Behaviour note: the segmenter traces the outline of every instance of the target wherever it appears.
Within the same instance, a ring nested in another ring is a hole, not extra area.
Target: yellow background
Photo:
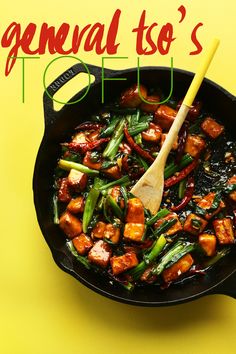
[[[34,209],[32,189],[32,177],[35,159],[44,129],[42,99],[43,88],[42,81],[43,72],[46,66],[55,56],[45,55],[38,60],[27,62],[26,77],[25,103],[21,103],[21,65],[17,62],[9,78],[4,76],[4,68],[8,49],[0,49],[0,88],[1,96],[0,163],[1,213],[0,282],[0,354],[73,354],[164,353],[171,354],[184,353],[188,354],[235,353],[236,343],[236,302],[231,298],[219,295],[206,297],[190,303],[168,308],[138,308],[114,302],[94,293],[63,272],[54,264],[49,250],[39,230]],[[197,34],[204,47],[213,36],[218,36],[221,40],[221,44],[207,76],[236,95],[236,66],[235,25],[236,5],[234,0],[217,1],[213,0],[150,1],[84,1],[80,0],[60,1],[23,1],[1,2],[0,9],[0,37],[11,21],[21,22],[23,28],[28,22],[35,22],[39,27],[44,22],[57,26],[63,22],[82,25],[99,21],[108,24],[116,8],[120,8],[122,12],[117,40],[121,43],[117,54],[130,58],[117,64],[111,63],[110,67],[128,68],[136,66],[135,37],[131,31],[137,24],[143,8],[147,10],[147,19],[150,25],[153,21],[163,24],[167,21],[174,23],[176,40],[169,55],[165,57],[158,55],[142,58],[141,65],[169,65],[170,55],[174,56],[174,66],[192,71],[196,69],[200,56],[188,56],[191,47],[189,37],[192,29],[199,21],[204,24]],[[78,56],[86,62],[101,65],[101,58],[93,53],[84,53],[82,47]],[[52,79],[75,62],[68,60],[63,62],[50,74]],[[182,24],[178,24],[179,16],[177,9],[182,4],[186,5],[187,15]]]

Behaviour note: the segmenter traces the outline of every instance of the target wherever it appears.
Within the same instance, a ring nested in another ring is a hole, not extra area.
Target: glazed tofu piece
[[[188,253],[171,266],[163,271],[162,276],[165,282],[168,283],[175,280],[180,276],[189,270],[193,264],[194,261],[193,260],[192,256]]]
[[[70,212],[67,211],[63,213],[59,220],[59,225],[60,227],[69,238],[73,238],[78,235],[81,234],[82,230],[82,224],[80,220],[70,213]]]
[[[220,244],[230,244],[234,243],[234,237],[233,224],[231,219],[229,218],[224,218],[222,219],[217,219],[213,221],[213,225],[215,232],[217,238]]]
[[[91,234],[92,238],[98,238],[102,239],[105,238],[109,240],[113,243],[115,244],[119,242],[120,236],[120,230],[121,229],[117,228],[111,224],[107,224],[101,221],[99,221],[95,226],[93,229]]]
[[[91,233],[91,237],[93,238],[97,238],[101,239],[104,238],[104,234],[106,227],[107,224],[101,221],[97,222],[97,223],[93,229]]]
[[[170,128],[177,114],[177,111],[170,107],[166,105],[160,105],[156,111],[154,115],[154,119],[155,123],[159,125],[163,130],[168,131]]]
[[[73,244],[77,251],[80,255],[84,255],[88,253],[88,251],[92,248],[93,244],[93,243],[90,237],[83,233],[80,234],[80,235],[73,238],[72,241]]]
[[[73,214],[82,213],[84,210],[84,198],[81,196],[78,197],[71,200],[67,206],[67,210]]]
[[[88,141],[86,136],[84,132],[80,132],[78,133],[73,137],[72,142],[75,143],[87,143]]]
[[[112,253],[112,251],[110,245],[102,240],[98,240],[90,250],[88,254],[88,259],[90,262],[95,264],[103,268],[105,268],[108,266]]]
[[[162,133],[160,143],[161,148],[165,140],[167,135],[166,133]],[[178,138],[177,138],[174,143],[172,147],[172,150],[177,150],[178,146]]]
[[[154,113],[157,109],[159,106],[159,102],[161,101],[160,96],[156,95],[151,95],[146,97],[146,101],[148,101],[148,103],[147,103],[143,101],[140,106],[141,110],[145,112],[152,113]]]
[[[115,165],[106,169],[103,169],[102,172],[107,176],[113,179],[117,179],[121,178],[122,175],[120,169],[118,165]]]
[[[215,235],[206,233],[202,233],[204,234],[199,235],[199,239],[198,241],[201,247],[204,251],[206,255],[210,257],[214,255],[216,250],[216,242],[217,240]]]
[[[124,91],[121,95],[120,101],[120,105],[123,107],[128,107],[133,108],[137,107],[143,102],[141,97],[143,97],[145,100],[147,96],[147,90],[145,86],[141,85],[140,84],[138,89],[138,85],[134,85]],[[140,95],[139,93],[140,90]]]
[[[113,274],[116,275],[117,275],[124,272],[125,271],[134,267],[138,264],[138,260],[136,254],[133,252],[128,252],[123,255],[119,256],[113,256],[110,260],[111,265]]]
[[[228,181],[229,186],[231,184],[236,184],[236,175],[232,176]],[[229,196],[232,200],[236,202],[236,191],[234,191],[230,193]]]
[[[189,154],[193,157],[200,155],[200,154],[204,149],[206,145],[205,140],[199,136],[197,135],[192,135],[188,134],[185,147],[184,152]]]
[[[217,193],[211,192],[210,193],[203,197],[197,204],[198,207],[205,210],[211,209]],[[220,212],[221,209],[225,207],[225,205],[223,201],[221,200],[217,209],[207,212],[206,213],[204,216],[204,218],[208,220],[212,218],[215,215]]]
[[[119,242],[120,238],[120,229],[111,224],[107,224],[104,233],[104,238],[108,239],[109,240],[114,244],[117,244]]]
[[[188,215],[186,221],[185,219],[184,227],[184,231],[194,235],[197,235],[202,232],[205,228],[207,224],[207,221],[201,217],[193,213],[192,213]]]
[[[154,223],[154,228],[156,229],[160,227],[164,222],[172,219],[176,219],[177,220],[175,224],[166,231],[165,234],[170,236],[171,235],[175,234],[183,229],[182,225],[179,220],[178,215],[175,213],[171,213],[169,214],[163,218],[156,221],[155,225]]]
[[[141,133],[143,140],[149,142],[158,142],[160,140],[162,133],[162,128],[159,126],[151,122],[149,125],[149,128]]]
[[[145,226],[144,224],[136,223],[127,223],[125,224],[124,233],[124,238],[130,241],[141,242],[145,233]]]
[[[68,182],[69,186],[71,186],[74,190],[79,191],[83,191],[86,187],[88,179],[88,176],[84,173],[81,172],[74,169],[71,169],[68,176]]]
[[[127,224],[128,223],[133,223],[144,224],[145,220],[144,215],[144,207],[140,199],[138,198],[132,198],[128,200],[127,210],[126,219]]]
[[[102,160],[97,161],[93,161],[93,159],[91,155],[92,155],[92,152],[91,151],[87,151],[84,157],[83,162],[84,165],[92,169],[99,170],[101,169],[102,164]]]
[[[66,178],[62,178],[60,182],[58,193],[58,199],[60,202],[64,202],[67,203],[71,200],[71,196],[69,186],[67,176]]]
[[[205,118],[201,125],[201,127],[205,134],[207,134],[210,138],[215,139],[224,131],[224,126],[223,126],[218,123],[213,119],[210,117],[206,117],[208,118]]]

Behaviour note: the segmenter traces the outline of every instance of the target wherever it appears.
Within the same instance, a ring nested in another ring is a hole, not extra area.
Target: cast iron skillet
[[[34,199],[39,225],[46,241],[51,250],[54,259],[60,268],[73,276],[89,288],[111,299],[130,304],[148,306],[163,306],[172,305],[193,300],[204,295],[213,294],[224,294],[236,298],[236,250],[234,246],[232,251],[210,270],[205,277],[200,276],[180,285],[174,285],[163,291],[154,286],[137,288],[132,292],[128,292],[118,285],[112,284],[101,276],[86,269],[76,261],[67,249],[64,236],[58,226],[53,224],[52,208],[53,182],[54,170],[61,152],[59,144],[71,136],[75,127],[81,122],[88,119],[90,114],[98,112],[101,107],[101,78],[102,68],[91,65],[86,65],[89,72],[95,79],[86,96],[79,103],[66,105],[57,113],[53,108],[53,100],[48,95],[53,96],[63,85],[76,75],[87,70],[80,62],[66,71],[49,86],[43,97],[45,120],[45,132],[39,150],[36,161],[33,180]],[[221,118],[227,128],[235,134],[236,98],[210,80],[205,79],[199,93],[200,97],[209,111]],[[113,101],[125,87],[137,82],[137,68],[118,71],[104,69],[105,78],[126,78],[126,80],[105,80],[105,102]],[[163,67],[144,67],[141,71],[141,82],[148,87],[159,86],[169,92],[170,82],[170,69]],[[178,97],[183,97],[191,81],[193,74],[186,71],[174,69],[174,94]],[[86,92],[86,88],[74,96],[68,103],[76,101]]]

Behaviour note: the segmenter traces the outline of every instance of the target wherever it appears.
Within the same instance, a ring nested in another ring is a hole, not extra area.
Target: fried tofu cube
[[[216,195],[216,193],[212,192],[210,192],[210,193],[203,197],[197,204],[198,207],[205,210],[211,209],[213,203]],[[209,220],[210,219],[215,215],[223,208],[225,207],[225,205],[223,201],[221,200],[217,209],[212,211],[208,212],[204,215],[205,219]]]
[[[88,176],[84,173],[81,172],[74,169],[71,169],[69,174],[68,177],[68,182],[69,186],[70,186],[77,191],[83,191],[86,187],[88,179]]]
[[[81,196],[78,197],[73,199],[71,199],[71,200],[67,206],[67,210],[71,212],[73,214],[82,213],[84,210],[84,198]]]
[[[236,184],[236,175],[232,176],[228,181],[229,186],[231,184]],[[230,193],[229,196],[232,200],[236,202],[236,191],[234,191]]]
[[[123,255],[119,256],[113,256],[110,260],[111,265],[113,274],[116,275],[117,275],[125,271],[134,267],[138,264],[138,260],[136,254],[133,252],[128,252]]]
[[[103,241],[104,240],[98,240],[90,250],[88,254],[88,259],[90,262],[102,267],[102,268],[106,268],[108,265],[112,254],[112,250],[109,244],[108,243]]]
[[[213,221],[213,225],[215,232],[217,238],[220,244],[230,244],[234,243],[234,237],[233,224],[231,219],[229,218],[224,218],[222,219],[217,219]]]
[[[114,179],[118,179],[121,178],[122,175],[120,169],[118,165],[115,165],[106,169],[103,169],[102,172],[107,176]]]
[[[107,224],[101,221],[99,221],[95,226],[92,231],[91,236],[93,238],[98,238],[102,239],[105,238],[109,240],[113,243],[115,244],[119,242],[120,236],[120,229],[111,224]]]
[[[163,145],[167,135],[168,134],[164,133],[161,135],[160,147],[162,147],[162,145]],[[178,146],[178,136],[172,146],[172,150],[177,150]]]
[[[185,219],[184,227],[184,231],[194,235],[197,235],[203,231],[206,226],[208,222],[204,219],[197,215],[193,213],[192,213],[188,215],[186,221]]]
[[[91,233],[91,237],[93,238],[97,238],[101,239],[104,238],[104,235],[106,227],[107,224],[101,221],[97,222],[97,223],[93,229]]]
[[[216,242],[217,240],[215,235],[206,233],[202,233],[204,234],[199,235],[199,239],[198,241],[201,247],[204,251],[206,255],[210,257],[214,255],[216,250]]]
[[[80,234],[80,235],[73,238],[72,241],[73,244],[77,251],[80,255],[84,255],[88,253],[88,251],[92,248],[93,244],[93,243],[90,237],[87,235],[83,233]]]
[[[73,238],[78,235],[81,234],[82,230],[82,224],[80,220],[70,213],[70,212],[67,211],[63,213],[59,220],[59,225],[60,227],[69,238]]]
[[[131,107],[129,108],[137,107],[143,102],[141,97],[143,97],[145,100],[147,96],[147,90],[145,86],[141,85],[134,84],[134,85],[130,87],[123,92],[122,93],[120,99],[120,105],[123,107]]]
[[[159,126],[151,122],[149,125],[149,128],[141,133],[143,140],[149,142],[158,142],[160,140],[162,132],[162,128]]]
[[[193,264],[194,261],[193,260],[192,256],[188,253],[171,266],[163,271],[162,276],[165,282],[168,283],[175,280],[180,276],[189,270]]]
[[[171,213],[165,216],[165,217],[160,219],[155,222],[154,227],[156,229],[160,227],[164,222],[172,219],[176,219],[177,220],[176,223],[165,232],[166,235],[171,235],[175,234],[183,229],[182,225],[179,220],[178,215],[175,213]]]
[[[157,109],[159,106],[159,102],[161,101],[160,96],[156,95],[151,95],[146,97],[146,101],[148,101],[148,103],[147,103],[143,101],[140,106],[140,109],[145,112],[152,113],[154,113]]]
[[[92,153],[91,151],[87,151],[84,157],[83,162],[84,165],[92,169],[99,170],[101,169],[102,164],[102,160],[97,161],[93,161],[93,159],[91,155]]]
[[[60,182],[58,193],[58,199],[60,202],[64,202],[67,203],[71,200],[71,196],[68,182],[68,178],[66,177],[67,178],[62,178]]]
[[[145,226],[144,224],[136,223],[127,223],[125,224],[124,233],[124,238],[130,240],[130,241],[141,242],[143,238],[145,231]]]
[[[199,155],[204,149],[206,145],[205,140],[199,136],[197,135],[192,135],[188,134],[187,137],[184,152],[187,153],[193,157],[195,157]]]
[[[78,133],[73,137],[72,142],[75,143],[87,143],[88,141],[86,136],[84,132],[80,132]]]
[[[105,228],[104,234],[104,238],[108,239],[109,240],[113,243],[115,244],[119,242],[120,236],[120,229],[111,224],[107,224]]]
[[[145,220],[144,213],[144,207],[140,199],[138,198],[132,198],[128,200],[127,207],[126,222],[129,223],[133,223],[144,224]]]
[[[168,131],[170,128],[177,114],[177,111],[170,107],[166,105],[160,105],[154,114],[154,120],[163,130]]]
[[[205,134],[207,134],[210,138],[215,139],[224,131],[224,126],[223,126],[218,123],[213,119],[210,117],[206,117],[208,118],[205,118],[201,125],[201,127]]]

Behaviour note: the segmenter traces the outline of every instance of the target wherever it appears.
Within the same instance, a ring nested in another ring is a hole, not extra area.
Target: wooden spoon
[[[151,166],[132,188],[131,193],[138,197],[142,202],[145,208],[149,209],[152,214],[155,214],[159,209],[161,202],[163,193],[164,181],[164,170],[167,158],[176,139],[177,139],[178,133],[187,115],[202,82],[219,44],[219,40],[215,38],[207,50],[202,62],[193,79],[184,99],[182,104],[172,125],[161,149],[157,157]]]

